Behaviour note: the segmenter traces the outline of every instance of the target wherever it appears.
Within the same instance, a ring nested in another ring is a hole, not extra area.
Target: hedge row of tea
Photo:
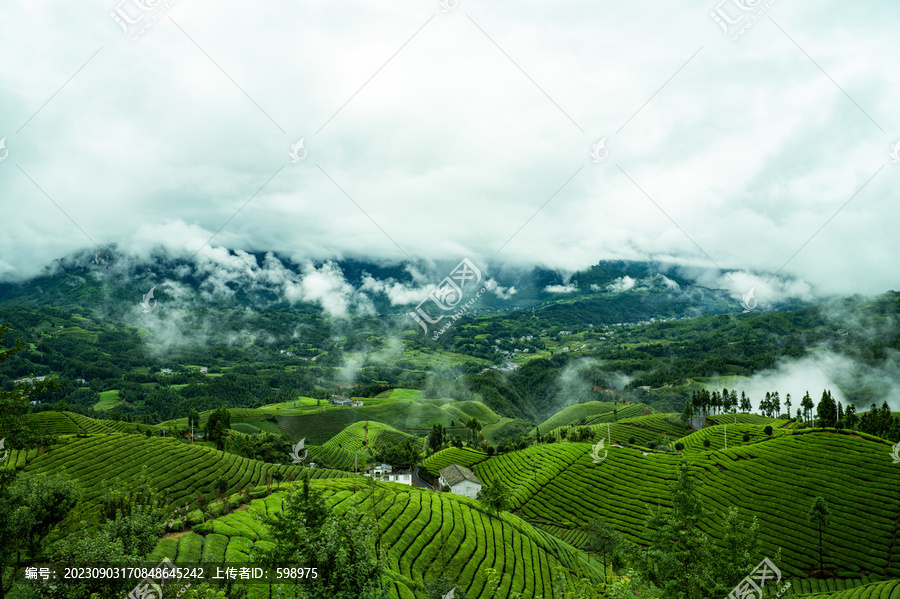
[[[835,570],[840,578],[858,577],[860,572],[876,572],[900,577],[900,561],[891,558],[900,500],[895,488],[900,466],[892,463],[890,444],[870,436],[817,430],[797,430],[774,439],[725,450],[696,452],[689,455],[706,508],[719,516],[704,520],[703,530],[714,539],[722,538],[722,515],[730,506],[738,506],[744,517],[758,516],[760,524],[760,552],[771,556],[781,546],[786,574],[801,576],[818,567],[818,533],[805,517],[816,496],[823,496],[829,503],[834,523],[823,532],[825,568]],[[610,448],[602,462],[594,464],[587,443],[558,443],[497,456],[473,466],[475,473],[488,484],[501,479],[510,489],[511,505],[526,519],[558,527],[554,534],[578,544],[584,539],[575,532],[596,517],[608,522],[633,541],[645,543],[649,540],[644,525],[649,505],[672,506],[667,483],[674,481],[681,456],[661,453],[646,454],[631,448]]]
[[[728,424],[710,426],[679,439],[684,445],[686,450],[699,451],[724,449],[726,442],[729,448],[762,441],[771,437],[765,433],[765,426],[754,424]],[[791,433],[790,429],[777,429],[773,427],[771,438]],[[705,447],[704,442],[707,438],[710,442],[709,448]],[[745,433],[749,438],[747,442],[743,440]]]
[[[602,422],[611,422],[620,421],[627,418],[640,416],[652,409],[647,405],[642,403],[636,404],[626,404],[618,402],[606,402],[592,401],[574,405],[559,411],[539,425],[531,434],[538,430],[543,435],[549,431],[562,426],[576,426],[582,424],[596,424]]]
[[[413,599],[421,594],[425,580],[445,573],[473,599],[490,596],[495,589],[487,588],[486,569],[493,568],[502,573],[497,597],[506,597],[514,591],[527,596],[542,594],[548,599],[555,596],[552,585],[555,569],[561,568],[568,579],[579,563],[584,575],[600,582],[602,565],[565,543],[533,527],[516,516],[506,513],[497,518],[490,515],[475,501],[455,495],[434,493],[400,485],[378,483],[374,500],[366,483],[348,480],[317,480],[312,487],[325,491],[328,504],[339,512],[351,507],[377,517],[381,548],[387,560],[389,596],[399,599]],[[161,540],[152,558],[185,561],[236,562],[247,561],[252,546],[271,547],[268,533],[257,517],[280,512],[284,492],[276,492],[264,498],[252,500],[246,511],[234,512],[199,525],[179,539],[171,538]],[[250,585],[251,594],[254,586],[269,591],[265,585]]]
[[[109,420],[96,420],[77,413],[67,412],[48,411],[28,414],[27,419],[42,432],[61,436],[78,434],[83,432],[89,434],[99,434],[121,432],[144,434],[148,430],[155,432],[159,430],[158,426],[135,423],[122,422]]]
[[[487,454],[470,448],[461,448],[451,447],[446,449],[436,452],[422,461],[421,465],[430,473],[435,476],[438,476],[441,469],[451,464],[457,464],[471,468],[472,466],[489,458]]]
[[[89,504],[96,504],[104,493],[113,486],[126,487],[136,484],[145,466],[149,483],[161,492],[167,494],[169,505],[182,505],[186,503],[193,508],[198,506],[196,495],[202,492],[212,496],[212,483],[222,477],[228,482],[227,494],[237,493],[246,486],[252,487],[262,485],[277,477],[276,472],[280,472],[284,480],[294,480],[301,471],[298,466],[277,465],[246,458],[205,447],[182,443],[174,439],[117,433],[108,435],[74,439],[63,445],[48,446],[48,451],[29,460],[23,468],[24,473],[51,473],[64,472],[76,479],[84,490],[83,500]],[[314,477],[353,477],[352,473],[313,469]]]
[[[844,590],[839,589],[835,592],[826,592],[807,595],[805,599],[900,599],[900,580],[887,580],[887,581],[871,583],[856,587]]]

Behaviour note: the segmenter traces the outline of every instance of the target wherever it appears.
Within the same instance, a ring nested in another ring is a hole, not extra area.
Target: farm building
[[[443,488],[444,484],[450,487],[450,492],[466,496],[475,499],[478,492],[482,488],[482,483],[478,477],[469,468],[456,464],[450,464],[440,470],[439,484]]]
[[[354,402],[349,398],[337,395],[333,395],[330,401],[333,405],[347,406],[351,406]]]
[[[367,471],[366,475],[369,476],[374,475],[381,480],[388,482],[396,482],[408,485],[412,485],[412,472],[399,470],[395,472],[392,465],[388,464],[376,465],[371,474]]]

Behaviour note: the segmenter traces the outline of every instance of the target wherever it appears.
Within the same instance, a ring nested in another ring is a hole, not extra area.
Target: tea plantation
[[[602,579],[602,565],[564,542],[534,527],[513,514],[502,512],[499,518],[489,514],[481,504],[465,497],[447,493],[440,494],[393,483],[378,483],[373,508],[371,492],[365,482],[349,480],[317,479],[312,486],[325,492],[328,504],[339,512],[351,506],[378,517],[378,533],[389,571],[387,589],[391,598],[413,599],[420,596],[425,579],[440,574],[449,575],[471,598],[490,597],[494,589],[487,587],[486,568],[494,568],[500,572],[499,597],[518,591],[529,597],[539,593],[548,599],[557,596],[552,585],[554,573],[559,567],[565,572],[579,568],[583,575],[597,582]],[[255,544],[265,547],[269,538],[266,528],[256,516],[275,513],[281,509],[284,491],[251,501],[245,511],[237,511],[196,526],[187,535],[161,540],[152,558],[186,561],[244,561]],[[261,585],[251,585],[251,592],[267,593],[268,589]]]

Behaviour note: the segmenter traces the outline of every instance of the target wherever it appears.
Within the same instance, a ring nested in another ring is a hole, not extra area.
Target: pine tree
[[[660,599],[696,599],[710,595],[716,585],[709,567],[713,549],[712,541],[700,530],[700,524],[709,514],[703,509],[701,500],[696,493],[696,482],[690,475],[689,465],[683,461],[679,468],[678,481],[669,485],[673,500],[673,508],[665,512],[658,506],[651,510],[646,526],[650,534],[650,546],[637,556],[636,565],[641,578],[656,585],[661,590]]]
[[[818,526],[819,536],[819,555],[820,571],[824,570],[823,563],[822,534],[822,530],[827,527],[830,523],[831,516],[828,507],[827,503],[823,497],[817,496],[807,515],[807,519]]]
[[[801,401],[801,406],[804,411],[805,422],[810,425],[810,421],[814,405],[812,400],[807,389],[807,391]]]

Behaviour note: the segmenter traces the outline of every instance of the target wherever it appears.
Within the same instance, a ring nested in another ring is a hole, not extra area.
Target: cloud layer
[[[133,4],[101,0],[55,7],[19,0],[0,8],[0,40],[20,57],[0,65],[0,135],[9,154],[0,164],[0,197],[5,233],[0,239],[0,280],[18,280],[76,249],[115,242],[136,251],[160,244],[206,255],[221,247],[273,252],[318,264],[289,293],[338,313],[348,306],[333,298],[351,294],[322,262],[329,259],[487,259],[573,271],[610,258],[671,260],[687,267],[718,267],[746,274],[709,280],[738,294],[754,285],[761,306],[774,294],[877,293],[895,287],[900,205],[895,200],[900,167],[887,154],[900,135],[900,72],[889,67],[900,17],[887,0],[859,7],[834,1],[808,6],[778,2],[735,42],[708,16],[717,3],[688,8],[658,1],[633,5],[574,2],[563,7],[536,2],[460,3],[445,15],[436,1],[394,6],[367,0],[340,7],[176,1],[134,42],[109,15],[119,7],[134,19],[153,17]],[[419,296],[423,285],[385,284],[384,292],[399,302]],[[589,151],[603,136],[610,156],[595,164]],[[296,164],[287,153],[302,136],[308,155]],[[777,272],[795,281],[787,291],[763,274]],[[723,7],[734,19],[741,11],[729,2]]]

